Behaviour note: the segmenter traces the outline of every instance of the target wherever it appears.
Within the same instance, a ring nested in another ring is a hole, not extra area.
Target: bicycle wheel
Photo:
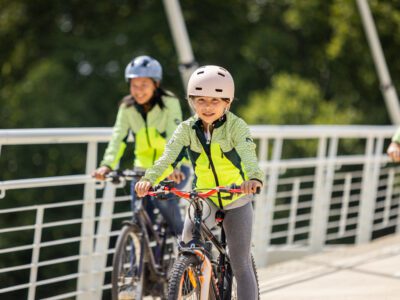
[[[144,263],[144,247],[143,242],[138,233],[134,231],[132,226],[128,225],[123,227],[120,235],[117,241],[113,262],[112,279],[112,299],[115,300],[142,299],[143,295],[144,273],[145,264]]]
[[[200,299],[201,284],[200,273],[201,264],[199,262],[196,256],[192,255],[181,255],[176,261],[171,271],[170,276],[168,288],[168,300],[183,299]],[[215,299],[213,292],[212,286],[210,285],[209,295],[209,299]]]
[[[231,267],[228,263],[226,267],[226,272],[224,282],[224,295],[223,299],[226,300],[236,300],[238,299],[237,288],[237,283],[232,271]],[[252,265],[256,281],[258,293],[258,299],[260,298],[259,287],[258,276],[256,267],[254,259],[252,255],[251,256]]]

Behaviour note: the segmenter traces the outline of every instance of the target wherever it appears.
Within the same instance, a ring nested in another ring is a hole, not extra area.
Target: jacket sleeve
[[[121,105],[118,112],[111,139],[106,149],[103,159],[100,164],[102,166],[107,166],[113,169],[116,167],[119,161],[123,154],[126,147],[125,139],[127,138],[129,131],[129,124],[127,116],[128,111],[124,105]]]
[[[171,138],[166,145],[163,154],[155,163],[151,168],[147,169],[145,175],[142,179],[150,182],[154,184],[159,180],[165,178],[168,174],[165,173],[172,165],[177,159],[181,153],[189,144],[190,139],[187,125],[181,123],[177,128],[173,134]]]
[[[394,142],[400,144],[400,127],[399,127],[396,132],[392,138],[392,142]]]
[[[167,141],[171,138],[178,125],[182,122],[182,113],[180,104],[178,99],[174,97],[168,97],[165,103],[168,109],[168,113],[166,131],[166,137]]]
[[[245,170],[249,179],[253,180],[254,179],[259,181],[263,184],[265,180],[265,176],[263,171],[260,168],[258,164],[258,160],[255,152],[256,146],[251,136],[250,131],[248,126],[242,119],[238,118],[235,123],[232,129],[232,136],[235,148],[243,164]]]

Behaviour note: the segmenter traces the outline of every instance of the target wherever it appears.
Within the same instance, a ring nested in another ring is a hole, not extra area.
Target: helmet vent
[[[204,73],[204,71],[200,71],[196,74],[199,75]]]
[[[216,92],[223,92],[223,90],[221,89],[215,89]]]
[[[202,88],[200,87],[196,87],[195,90],[202,90]]]
[[[219,75],[223,77],[225,77],[225,74],[218,72],[218,76]]]

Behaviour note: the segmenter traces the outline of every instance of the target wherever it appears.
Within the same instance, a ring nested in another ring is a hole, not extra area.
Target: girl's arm
[[[235,123],[234,129],[232,131],[232,135],[235,149],[240,157],[249,180],[256,180],[263,184],[265,179],[265,175],[258,165],[258,161],[255,150],[256,146],[251,136],[250,131],[248,126],[242,119],[238,118]]]

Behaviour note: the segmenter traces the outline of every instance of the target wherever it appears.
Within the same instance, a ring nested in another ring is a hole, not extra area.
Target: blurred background
[[[388,124],[389,120],[384,104],[372,58],[355,1],[341,0],[318,1],[272,0],[184,1],[181,5],[195,57],[199,64],[220,64],[232,72],[236,83],[238,100],[232,110],[241,114],[251,124]],[[0,60],[1,68],[0,87],[0,128],[74,127],[97,126],[109,126],[113,124],[119,100],[128,92],[123,76],[124,67],[135,56],[145,54],[153,56],[162,62],[165,73],[163,85],[180,96],[188,114],[178,68],[178,60],[162,2],[153,0],[79,1],[13,1],[1,0],[0,5]],[[370,0],[370,6],[395,86],[399,84],[400,59],[398,55],[400,39],[397,35],[400,25],[400,1],[386,1]]]

